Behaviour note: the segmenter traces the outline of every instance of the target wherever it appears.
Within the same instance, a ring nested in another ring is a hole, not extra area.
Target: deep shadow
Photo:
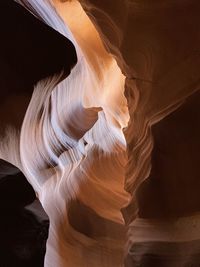
[[[0,120],[0,134],[3,135],[8,124],[16,128],[20,128],[28,105],[32,95],[33,87],[39,80],[52,75],[63,72],[63,78],[69,75],[71,69],[76,63],[77,59],[75,49],[72,43],[66,38],[53,29],[46,25],[31,14],[24,8],[12,0],[0,0],[0,7],[1,12],[0,21],[0,35],[1,39],[0,46]]]
[[[187,216],[200,211],[199,191],[200,189],[200,171],[199,167],[200,135],[200,111],[199,107],[200,103],[200,92],[197,92],[186,100],[184,104],[177,110],[152,127],[152,131],[154,139],[154,146],[152,154],[152,167],[150,175],[143,183],[140,187],[137,194],[139,207],[139,213],[140,217],[148,218],[171,217]]]
[[[0,0],[0,7],[1,12],[0,21],[0,36],[1,36],[0,49],[0,137],[4,136],[6,128],[10,126],[17,130],[20,130],[27,107],[31,98],[34,86],[38,81],[46,77],[63,72],[62,78],[68,76],[72,68],[76,63],[77,59],[75,49],[72,43],[63,36],[39,20],[18,4],[11,0]],[[1,217],[0,222],[0,266],[5,267],[43,267],[49,223],[47,217],[41,218],[32,212],[25,207],[36,201],[36,196],[33,189],[24,176],[17,168],[0,159],[0,213]],[[38,209],[42,210],[41,205],[37,205]]]
[[[0,212],[1,216],[0,225],[0,266],[7,267],[23,267],[27,266],[36,267],[44,267],[44,259],[46,248],[46,242],[48,235],[48,231],[49,223],[47,219],[38,218],[37,215],[26,209],[26,206],[32,204],[36,199],[35,192],[22,173],[18,171],[15,167],[8,163],[1,160],[0,163],[0,167],[5,166],[0,171],[1,176],[0,181]],[[5,173],[5,168],[6,168],[8,174],[10,167],[11,175],[7,174],[6,176],[2,177],[2,173]],[[38,209],[42,209],[41,205]]]

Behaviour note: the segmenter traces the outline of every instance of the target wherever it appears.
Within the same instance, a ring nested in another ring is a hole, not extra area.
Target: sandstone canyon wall
[[[199,17],[200,5],[198,1],[180,0],[153,1],[107,0],[54,1],[30,0],[16,0],[41,21],[60,33],[73,44],[77,55],[77,63],[72,64],[67,71],[55,72],[45,79],[39,79],[32,94],[18,135],[13,137],[13,131],[8,131],[7,141],[2,144],[1,158],[17,166],[25,176],[34,189],[50,221],[48,241],[44,264],[48,267],[120,266],[131,267],[139,266],[146,267],[179,267],[200,266],[199,179],[199,117],[199,68],[200,64],[199,49],[200,40]],[[51,53],[55,56],[59,51],[55,50]],[[74,52],[69,49],[69,55]]]

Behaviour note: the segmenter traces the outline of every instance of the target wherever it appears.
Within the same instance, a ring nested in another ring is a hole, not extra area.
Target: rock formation
[[[15,133],[16,125],[6,131],[6,136],[2,141],[0,153],[1,158],[17,166],[33,187],[50,221],[44,266],[49,267],[86,267],[136,266],[149,267],[179,267],[200,266],[199,222],[199,187],[198,152],[200,147],[199,136],[199,70],[200,60],[198,47],[200,42],[199,19],[200,3],[195,0],[170,0],[149,2],[145,0],[93,0],[67,1],[17,0],[24,12],[33,18],[44,27],[49,26],[61,34],[50,47],[38,48],[43,53],[49,53],[49,60],[43,66],[49,65],[55,68],[39,74],[32,81],[35,85],[33,93],[29,98],[18,127],[19,133]],[[65,48],[56,44],[66,42]],[[58,59],[62,59],[57,68],[55,66]],[[33,40],[38,40],[36,35]]]

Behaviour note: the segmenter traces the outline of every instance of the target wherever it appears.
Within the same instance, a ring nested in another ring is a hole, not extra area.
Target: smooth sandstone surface
[[[69,39],[74,45],[77,55],[77,63],[66,78],[59,83],[61,76],[57,74],[37,83],[26,112],[18,139],[20,150],[15,149],[15,162],[11,153],[14,144],[8,142],[1,151],[2,157],[18,166],[35,190],[44,209],[50,220],[50,226],[44,265],[50,267],[118,266],[179,267],[198,266],[200,261],[199,252],[199,159],[198,155],[199,147],[199,67],[200,63],[199,44],[200,40],[199,21],[200,5],[198,1],[178,0],[155,1],[151,3],[145,0],[141,1],[122,0],[112,1],[101,0],[57,1],[22,0],[18,1],[42,21]],[[55,48],[54,55],[59,52]]]

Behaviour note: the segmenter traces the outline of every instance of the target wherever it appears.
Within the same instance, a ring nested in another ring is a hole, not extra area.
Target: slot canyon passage
[[[200,149],[200,109],[199,75],[200,59],[200,2],[196,0],[167,0],[163,1],[133,0],[82,0],[78,1],[44,0],[1,0],[1,26],[0,124],[0,208],[1,212],[0,229],[1,242],[0,249],[0,266],[5,267],[150,267],[200,267],[200,163],[198,154]]]

